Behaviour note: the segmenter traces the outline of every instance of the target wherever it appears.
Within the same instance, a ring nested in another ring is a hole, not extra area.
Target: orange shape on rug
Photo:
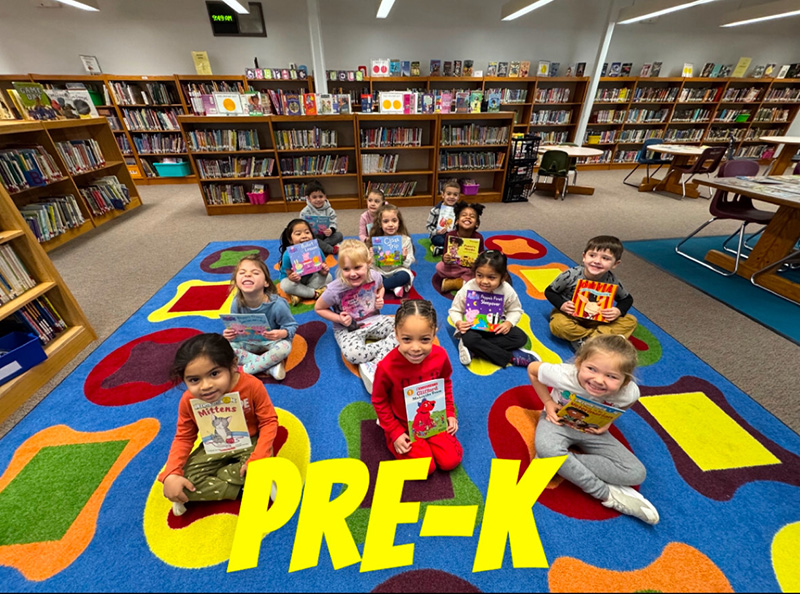
[[[531,297],[538,300],[545,300],[544,291],[551,282],[562,272],[569,268],[565,265],[558,262],[555,262],[540,266],[528,266],[513,264],[507,266],[509,272],[515,275],[522,280],[525,285],[527,294]]]

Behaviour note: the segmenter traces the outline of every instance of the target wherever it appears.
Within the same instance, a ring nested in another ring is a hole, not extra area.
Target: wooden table
[[[639,192],[652,191],[664,191],[683,196],[684,192],[681,182],[682,173],[674,168],[677,166],[685,166],[700,155],[708,147],[678,144],[666,144],[651,145],[647,147],[648,151],[656,152],[668,155],[673,155],[673,159],[666,174],[663,179],[651,177],[644,177],[639,186]],[[696,181],[685,184],[685,197],[698,198],[699,193]]]
[[[783,191],[780,186],[760,184],[736,178],[713,178],[709,180],[698,180],[699,184],[727,191],[732,194],[739,194],[758,200],[778,205],[778,209],[771,221],[767,226],[747,259],[742,259],[739,264],[737,275],[752,280],[753,274],[784,258],[791,253],[800,237],[800,193],[791,193]],[[789,300],[800,303],[800,285],[773,271],[759,276],[759,282],[755,284]],[[705,255],[705,260],[722,268],[732,271],[735,266],[735,257],[727,253],[712,249]],[[791,185],[800,191],[800,183]]]
[[[780,144],[784,145],[781,150],[780,154],[772,162],[768,175],[782,175],[788,167],[792,166],[792,160],[794,156],[800,148],[800,137],[794,136],[764,136],[759,138],[760,141],[776,144]]]
[[[603,154],[602,150],[586,147],[567,145],[541,145],[538,149],[539,154],[543,154],[548,151],[555,150],[566,152],[571,159],[586,157],[598,156]],[[534,191],[542,190],[553,192],[556,199],[564,194],[564,186],[567,180],[564,178],[554,178],[554,181],[549,183],[537,183]],[[593,195],[595,190],[593,187],[572,185],[567,184],[566,193],[589,195]]]

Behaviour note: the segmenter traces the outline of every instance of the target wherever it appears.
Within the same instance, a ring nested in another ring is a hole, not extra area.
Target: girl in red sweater
[[[437,468],[448,471],[460,465],[463,453],[462,446],[455,437],[458,427],[452,395],[451,366],[446,350],[434,343],[437,326],[436,313],[431,302],[423,300],[405,300],[395,314],[395,334],[399,345],[387,354],[378,365],[373,385],[372,400],[379,422],[385,433],[387,446],[396,459],[430,458],[429,475]],[[424,438],[417,437],[413,442],[410,437],[404,392],[407,387],[442,378],[444,382],[446,419],[446,431]]]

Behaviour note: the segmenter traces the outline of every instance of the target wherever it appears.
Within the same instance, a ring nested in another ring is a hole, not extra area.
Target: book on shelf
[[[518,78],[520,75],[520,70],[521,66],[520,61],[510,61],[508,75],[511,78]]]
[[[37,283],[32,277],[14,250],[7,243],[0,245],[0,303],[6,303],[18,297],[28,290],[35,288]]]
[[[470,107],[469,103],[470,93],[469,91],[457,91],[455,99],[455,113],[469,113]]]
[[[488,63],[486,72],[486,76],[489,77],[493,77],[497,76],[498,68],[498,62],[494,61]]]
[[[405,92],[402,94],[403,98],[403,107],[402,114],[415,114],[417,111],[417,93],[413,92]]]
[[[349,289],[342,294],[340,299],[341,311],[347,313],[352,318],[353,322],[348,329],[353,330],[366,323],[367,319],[378,314],[378,309],[376,303],[376,285],[375,280],[360,286]]]
[[[380,113],[394,113],[399,114],[403,113],[404,92],[396,91],[381,91],[379,94],[379,109]]]
[[[334,112],[334,97],[330,94],[317,94],[317,113],[320,115],[332,115]]]
[[[703,68],[699,76],[703,78],[707,78],[710,77],[715,65],[715,63],[711,62],[710,62],[704,64]]]
[[[775,74],[776,68],[776,64],[774,63],[768,63],[765,67],[764,74],[763,72],[764,77],[773,77]]]
[[[48,241],[64,233],[69,229],[80,227],[85,221],[77,201],[74,195],[50,196],[20,207],[20,212],[37,239],[41,243]]]
[[[487,98],[487,112],[500,112],[502,93],[498,90],[489,90]]]
[[[777,79],[781,79],[786,78],[791,65],[787,64],[783,65],[782,65],[778,72],[776,76]]]
[[[531,62],[526,60],[527,61],[520,61],[520,66],[519,75],[521,78],[525,78],[529,76],[530,70]]]
[[[650,74],[652,66],[652,63],[644,63],[640,71],[639,77],[648,77]]]
[[[693,77],[693,64],[691,63],[684,63],[682,70],[682,77],[687,78]]]
[[[378,268],[397,266],[401,266],[403,262],[402,243],[402,236],[398,235],[392,236],[377,236],[372,238],[372,246],[374,263]]]
[[[607,75],[608,69],[608,64],[607,62],[603,64],[601,72],[601,77],[605,77]]]
[[[551,62],[550,68],[549,71],[549,76],[552,77],[557,77],[559,72],[560,64],[560,62]]]
[[[421,99],[421,113],[426,114],[433,114],[435,106],[433,93],[423,93]]]
[[[603,322],[607,321],[601,314],[602,310],[613,307],[614,299],[617,289],[617,285],[609,283],[602,283],[586,279],[580,279],[573,294],[572,301],[575,307],[575,311],[574,316],[589,320]]]
[[[313,239],[302,243],[288,246],[289,258],[292,266],[292,270],[300,276],[303,276],[317,272],[322,269],[324,263],[324,259],[317,240]]]
[[[453,63],[453,76],[457,77],[461,77],[462,75],[462,61],[460,60],[454,60]]]
[[[589,428],[596,429],[602,428],[616,419],[625,411],[615,407],[571,393],[563,391],[561,397],[568,400],[557,413],[562,425],[567,425],[580,431],[584,431]]]
[[[190,403],[205,452],[208,455],[234,452],[246,449],[252,446],[241,400],[238,392],[226,394],[216,401],[210,403],[198,398],[190,398]]]
[[[752,62],[752,58],[748,57],[740,57],[731,75],[729,76],[736,78],[743,78],[748,69],[751,62]]]
[[[372,95],[368,93],[362,93],[360,97],[361,105],[361,113],[372,113]]]
[[[407,61],[403,60],[405,61],[401,61],[401,76],[406,77],[412,76],[411,75],[411,61]]]
[[[372,77],[385,77],[389,76],[389,59],[384,58],[380,58],[371,60],[370,75]]]
[[[453,97],[451,91],[443,91],[440,96],[441,97],[440,112],[444,114],[451,113],[452,109],[452,105]]]
[[[474,60],[464,60],[463,65],[463,77],[472,77],[474,70]]]
[[[501,294],[489,293],[481,291],[468,290],[466,294],[464,321],[469,322],[472,329],[490,332],[494,332],[503,321],[504,303],[504,296]]]
[[[475,90],[470,92],[469,101],[469,113],[480,113],[481,109],[481,105],[483,100],[483,92],[479,90]]]
[[[609,77],[619,77],[621,74],[621,63],[617,62],[610,63],[608,74]]]
[[[767,68],[763,65],[759,65],[754,68],[754,69],[751,75],[752,78],[761,78],[764,76],[765,68]]]
[[[224,324],[226,329],[234,331],[236,336],[233,342],[236,342],[238,346],[247,350],[254,349],[260,351],[273,342],[265,337],[264,334],[272,329],[268,322],[266,315],[262,313],[248,313],[242,314],[230,313],[218,315],[220,319]]]
[[[441,60],[433,59],[430,62],[430,76],[441,76]]]
[[[317,115],[316,94],[314,93],[305,93],[302,95],[303,105],[303,109],[306,115]]]
[[[229,115],[238,116],[244,114],[240,93],[222,92],[214,92],[213,95],[215,104],[219,115]]]
[[[727,64],[722,66],[720,70],[719,76],[724,78],[725,77],[730,77],[732,73],[733,65],[731,64]]]
[[[18,326],[21,330],[36,335],[42,345],[46,345],[58,336],[61,332],[67,328],[67,324],[45,294],[16,310],[8,319],[11,326]]]
[[[444,379],[440,378],[411,385],[403,389],[407,416],[409,438],[413,442],[419,439],[427,439],[447,430],[447,424]]]
[[[420,72],[420,62],[418,61],[411,61],[410,66],[410,76],[414,77],[418,77],[421,75]]]
[[[13,149],[0,149],[0,179],[10,193],[21,191],[33,187],[41,186],[64,179],[66,176],[61,172],[52,156],[41,146]]]
[[[480,239],[476,238],[464,238],[457,236],[448,236],[446,250],[448,254],[452,259],[452,263],[469,269],[473,264],[479,253]]]
[[[81,118],[87,118],[100,117],[89,92],[85,85],[79,82],[75,83],[68,82],[65,85],[68,100],[72,105],[74,109]],[[105,87],[102,89],[107,92]]]
[[[351,114],[352,112],[351,98],[349,94],[338,94],[336,97],[336,101],[338,108],[338,114]]]
[[[786,76],[788,78],[797,78],[800,74],[800,62],[791,64]]]
[[[575,76],[578,77],[583,77],[585,72],[586,63],[582,62],[578,62],[576,66],[575,72]]]
[[[59,116],[56,110],[52,107],[50,99],[40,83],[12,82],[14,89],[9,89],[9,94],[24,119],[33,120],[49,120],[58,119]]]
[[[621,67],[621,76],[624,77],[628,77],[631,75],[632,63],[623,63]]]
[[[504,61],[500,61],[502,62],[498,62],[497,71],[497,77],[508,77],[509,67],[509,63]]]
[[[398,59],[391,59],[389,63],[389,77],[397,77],[401,76],[401,61]]]
[[[299,93],[295,92],[285,92],[285,100],[286,106],[285,115],[294,116],[303,115],[301,98]]]
[[[449,76],[453,76],[453,62],[451,61],[444,61],[442,67],[442,76],[449,77]]]
[[[550,70],[550,61],[538,61],[537,76],[544,77],[548,77]]]

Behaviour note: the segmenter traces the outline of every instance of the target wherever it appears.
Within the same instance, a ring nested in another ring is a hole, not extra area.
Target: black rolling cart
[[[533,188],[533,176],[538,157],[538,150],[540,143],[540,136],[532,134],[519,134],[512,137],[510,148],[510,159],[507,170],[502,202],[519,202],[526,201]]]

